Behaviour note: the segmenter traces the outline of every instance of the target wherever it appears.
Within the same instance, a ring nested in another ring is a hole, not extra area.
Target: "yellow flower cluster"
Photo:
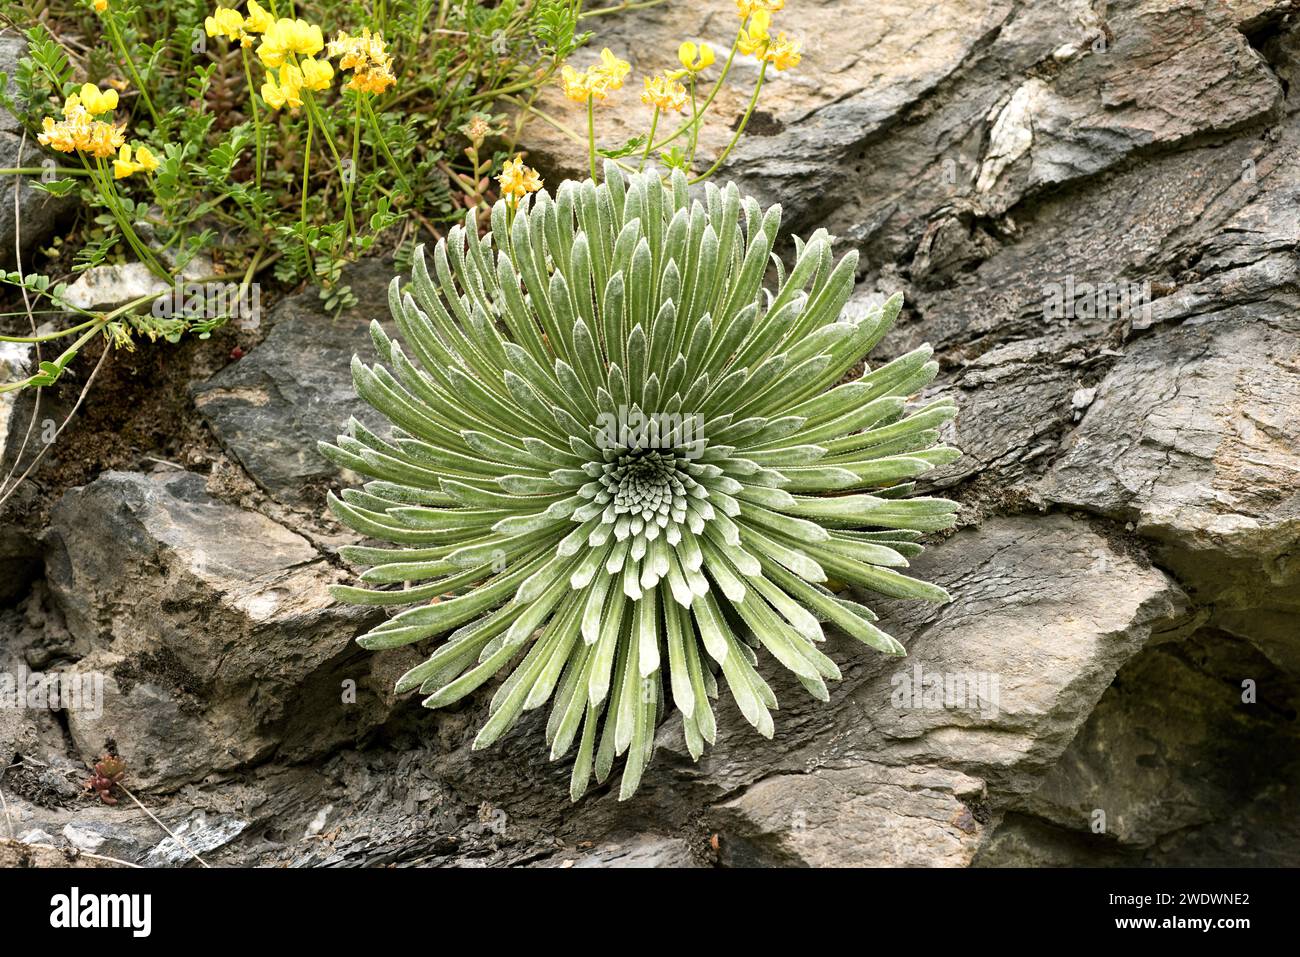
[[[315,58],[325,45],[321,27],[301,19],[274,18],[253,0],[249,0],[249,17],[243,21],[243,30],[263,35],[255,53],[269,72],[260,90],[263,99],[271,109],[277,110],[287,106],[294,108],[302,106],[302,90],[322,91],[330,87],[335,72],[328,60]]]
[[[42,132],[38,136],[39,142],[61,152],[80,151],[102,159],[113,155],[126,142],[122,129],[97,117],[111,112],[118,104],[118,92],[111,88],[101,91],[94,85],[88,83],[68,97],[63,108],[63,119],[56,122],[52,117],[44,117]]]
[[[371,34],[369,28],[363,28],[362,35],[353,37],[341,31],[336,39],[329,42],[329,57],[339,57],[339,69],[344,70],[354,70],[353,76],[346,86],[358,92],[380,94],[397,82],[392,70],[392,60],[380,33]]]
[[[585,103],[590,99],[603,100],[611,92],[622,88],[623,82],[631,68],[629,63],[617,57],[606,47],[602,50],[600,62],[582,71],[578,71],[571,66],[565,65],[562,70],[562,79],[565,95],[572,100]]]
[[[770,35],[770,23],[771,13],[768,7],[756,5],[739,37],[737,47],[741,53],[752,55],[772,64],[779,72],[799,65],[802,57],[800,40],[788,38],[782,31],[774,38]]]
[[[543,182],[536,170],[523,165],[521,154],[512,160],[506,161],[500,174],[497,178],[502,196],[508,199],[512,204],[516,203],[526,195],[541,190]]]
[[[115,179],[127,178],[137,172],[153,173],[161,164],[148,148],[143,145],[137,145],[134,151],[130,145],[122,144],[118,156],[113,165]]]
[[[302,90],[322,91],[329,88],[334,78],[334,68],[326,57],[340,57],[339,69],[354,71],[347,87],[360,92],[380,94],[396,83],[392,60],[381,34],[363,28],[361,36],[349,36],[345,31],[329,42],[327,56],[317,58],[326,45],[322,28],[303,19],[275,18],[254,0],[249,0],[246,18],[233,9],[219,7],[204,21],[208,36],[222,36],[248,47],[252,45],[254,35],[262,35],[255,51],[258,59],[268,72],[261,89],[262,98],[271,109],[303,106]]]
[[[278,74],[274,71],[269,71],[260,91],[262,98],[271,109],[277,110],[287,105],[294,108],[302,106],[301,92],[304,78],[301,70],[292,64],[281,64]]]
[[[222,36],[234,42],[238,42],[245,47],[251,46],[253,40],[252,36],[245,31],[245,18],[237,11],[231,8],[217,7],[212,15],[205,18],[205,31],[207,36],[211,37]]]
[[[321,27],[301,19],[280,18],[267,26],[257,50],[257,56],[268,69],[276,69],[294,56],[313,57],[325,47]]]
[[[685,86],[669,74],[661,74],[652,78],[644,77],[644,90],[641,95],[642,101],[665,112],[680,112],[689,104],[689,95]]]

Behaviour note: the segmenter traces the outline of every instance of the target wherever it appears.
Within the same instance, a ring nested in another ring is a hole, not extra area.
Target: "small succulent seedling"
[[[949,399],[909,407],[908,402],[937,372],[928,346],[851,376],[900,312],[899,295],[857,316],[842,315],[854,287],[855,254],[834,261],[825,230],[799,243],[788,275],[772,254],[781,212],[742,198],[734,184],[693,195],[681,173],[624,176],[611,162],[603,184],[569,182],[516,208],[498,203],[487,236],[458,226],[426,256],[418,253],[409,285],[390,285],[390,306],[400,338],[371,326],[381,364],[352,363],[357,392],[394,425],[386,438],[355,421],[324,454],[373,481],[329,499],[332,512],[351,528],[399,547],[349,546],[343,556],[368,567],[361,579],[380,588],[338,586],[337,597],[363,604],[413,605],[358,639],[367,649],[391,648],[451,633],[426,660],[399,679],[398,690],[420,689],[429,708],[454,703],[509,667],[474,746],[489,746],[529,711],[552,702],[546,735],[555,759],[577,747],[570,790],[575,800],[626,753],[620,797],[632,795],[652,754],[655,727],[671,700],[695,758],[717,734],[712,701],[723,684],[748,722],[770,738],[777,698],[760,672],[760,651],[773,657],[821,701],[840,669],[822,650],[826,623],[886,654],[904,653],[868,607],[827,587],[853,587],[900,598],[946,601],[943,589],[903,574],[922,533],[950,527],[957,506],[940,498],[907,497],[915,477],[959,455],[938,443],[938,427],[956,413]]]
[[[84,784],[86,791],[96,793],[103,804],[116,806],[118,799],[114,792],[126,776],[126,763],[120,757],[105,753],[93,765],[91,777]]]

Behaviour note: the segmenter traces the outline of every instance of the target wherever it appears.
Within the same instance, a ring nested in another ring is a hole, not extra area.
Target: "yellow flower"
[[[267,68],[275,68],[281,66],[292,53],[304,56],[313,56],[324,48],[324,40],[320,26],[298,19],[281,18],[267,29],[257,51],[258,57]]]
[[[780,32],[775,40],[771,41],[762,58],[768,62],[772,63],[779,72],[799,65],[802,57],[801,50],[801,41],[797,39],[789,39],[784,32]]]
[[[78,143],[78,148],[98,158],[106,158],[113,155],[123,145],[125,138],[123,129],[102,121],[94,121],[90,126],[83,143]]]
[[[93,5],[93,9],[98,13],[103,13],[107,10],[108,4],[107,0],[94,0]]]
[[[60,152],[70,153],[77,149],[77,143],[79,136],[78,128],[73,121],[66,119],[57,123],[52,117],[46,116],[43,121],[43,131],[38,136],[38,142]]]
[[[114,160],[113,166],[115,179],[121,179],[126,178],[138,171],[137,165],[132,159],[132,148],[128,145],[124,144],[120,149],[118,158]]]
[[[588,74],[585,70],[581,72],[566,64],[562,69],[561,78],[565,95],[570,99],[584,104],[591,95],[591,89]]]
[[[254,0],[248,0],[248,15],[243,26],[248,33],[263,34],[275,23],[275,18]]]
[[[328,60],[318,60],[313,57],[306,57],[300,63],[302,78],[302,84],[306,89],[318,91],[328,89],[331,83],[334,73],[333,69]]]
[[[118,103],[116,90],[110,89],[101,93],[93,84],[85,84],[81,89],[68,97],[63,108],[64,119],[56,121],[51,117],[44,117],[41,133],[37,135],[39,142],[61,152],[83,151],[101,159],[113,155],[124,142],[123,130],[109,122],[94,119],[95,115],[110,112]]]
[[[136,147],[133,155],[131,146],[123,144],[118,155],[113,164],[115,179],[127,178],[137,172],[151,173],[158,169],[160,164],[147,147],[142,145]]]
[[[222,36],[234,41],[242,41],[244,37],[244,19],[235,9],[217,7],[213,15],[205,18],[205,30],[208,37]]]
[[[364,69],[371,66],[387,66],[391,60],[381,34],[372,34],[368,28],[364,28],[360,36],[351,36],[342,30],[329,44],[329,57],[340,56],[340,69]]]
[[[141,145],[137,147],[136,156],[136,162],[141,171],[148,173],[152,173],[158,169],[161,163],[158,160],[146,146]]]
[[[375,94],[381,93],[396,83],[396,78],[386,66],[356,72],[347,85],[351,89],[359,92]]]
[[[284,63],[280,66],[278,84],[275,73],[269,73],[266,81],[261,88],[262,97],[269,107],[277,110],[286,105],[293,107],[302,107],[301,92],[304,80],[301,70],[289,63]]]
[[[391,68],[392,58],[387,51],[382,35],[378,33],[372,34],[368,28],[363,28],[361,36],[350,36],[341,30],[336,38],[330,41],[328,51],[329,56],[339,56],[339,69],[354,70],[354,75],[347,85],[350,89],[367,93],[381,93],[397,82]]]
[[[765,8],[759,8],[754,11],[746,29],[742,31],[737,42],[737,48],[742,53],[755,56],[774,65],[777,70],[783,70],[799,65],[802,57],[800,40],[790,38],[782,31],[774,40],[769,33],[771,13]]]
[[[666,112],[680,112],[688,105],[689,97],[686,87],[668,75],[662,74],[653,78],[647,76],[644,80],[645,88],[641,96],[643,102]]]
[[[65,109],[65,116],[69,107],[75,108],[79,103],[91,116],[95,116],[112,111],[117,107],[119,101],[117,91],[111,87],[101,92],[95,85],[86,82],[78,92],[69,97]]]
[[[606,47],[602,52],[600,62],[581,72],[566,64],[562,69],[561,78],[565,94],[569,99],[584,103],[589,99],[602,100],[606,98],[609,92],[622,88],[624,80],[631,68],[629,63],[617,57]]]
[[[616,90],[621,88],[624,80],[631,68],[629,63],[616,57],[609,48],[604,48],[601,53],[601,63],[591,69],[597,71],[607,79],[607,89]]]
[[[762,8],[754,12],[746,27],[741,32],[737,42],[737,48],[743,54],[760,56],[765,51],[770,39],[769,35],[770,13]]]
[[[784,0],[737,0],[738,11],[741,18],[746,19],[758,10],[769,13],[779,11],[784,8]]]
[[[511,203],[516,203],[526,195],[542,189],[542,179],[536,170],[523,165],[521,155],[517,155],[513,160],[508,160],[503,166],[502,173],[497,177],[502,196],[507,198]]]
[[[697,73],[707,68],[715,62],[715,54],[709,44],[703,43],[698,46],[690,41],[685,41],[680,46],[678,52],[679,61],[686,70],[693,73]]]

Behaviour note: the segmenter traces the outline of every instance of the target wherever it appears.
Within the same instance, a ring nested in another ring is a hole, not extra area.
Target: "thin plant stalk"
[[[314,127],[310,110],[307,114],[307,130],[304,149],[300,215],[301,239],[309,271],[314,277],[315,268],[310,246],[307,236],[307,206],[308,200],[311,144]]]
[[[390,166],[406,192],[409,199],[414,194],[398,163],[392,155],[384,138],[379,121],[368,98],[365,98],[364,94],[360,94],[363,98],[363,102],[377,143]]]
[[[17,167],[0,168],[0,175],[43,175],[49,172],[57,173],[63,175],[74,175],[79,176],[92,175],[86,170],[80,170],[73,168]]]
[[[345,215],[349,236],[355,235],[355,225],[352,207],[352,191],[345,168],[326,123],[310,92],[306,92],[304,98],[310,116],[314,116],[316,124],[321,128],[321,133],[340,173],[344,175],[344,189]]]
[[[743,134],[748,123],[753,113],[765,80],[768,64],[765,60],[760,70],[756,84],[744,114],[736,130],[727,146],[710,167],[702,174],[689,181],[692,184],[699,183],[713,175],[725,161]]]
[[[83,154],[79,154],[99,194],[104,201],[126,240],[141,261],[158,277],[170,281],[171,277],[170,272],[161,264],[136,233],[120,203],[103,159],[96,158],[96,165],[93,171]]]
[[[589,165],[590,175],[593,183],[597,183],[596,162],[595,128],[594,117],[594,96],[589,94],[587,98],[587,116],[588,150]]]
[[[646,147],[642,155],[640,163],[638,167],[638,171],[644,170],[646,164],[650,155],[651,148],[658,125],[661,113],[660,107],[656,106],[654,111],[650,128],[646,143]]]
[[[264,138],[260,113],[257,103],[257,96],[252,77],[249,56],[247,48],[241,48],[241,54],[246,81],[248,88],[249,98],[254,126],[255,142],[255,183],[257,188],[261,189],[264,164],[263,147]]]
[[[115,17],[110,13],[103,18],[108,23],[110,36],[114,44],[132,76],[133,81],[151,116],[157,129],[161,130],[162,122],[153,104],[141,77],[129,53],[126,48],[116,24]]]

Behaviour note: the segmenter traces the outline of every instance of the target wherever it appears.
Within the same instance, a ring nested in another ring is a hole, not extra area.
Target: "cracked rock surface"
[[[959,530],[929,542],[916,573],[949,589],[951,605],[874,602],[910,654],[890,660],[833,635],[826,645],[845,676],[822,705],[780,672],[768,672],[781,705],[773,740],[756,736],[727,699],[718,704],[719,743],[693,764],[671,716],[658,731],[659,754],[629,803],[602,787],[571,806],[567,763],[547,763],[538,712],[484,753],[470,750],[494,688],[486,687],[452,711],[428,712],[389,691],[407,662],[399,652],[365,653],[352,643],[371,613],[330,602],[328,585],[352,578],[336,552],[349,537],[321,515],[324,489],[349,481],[313,451],[366,408],[351,394],[348,361],[369,351],[368,322],[385,314],[390,264],[361,263],[349,278],[359,304],[330,318],[312,290],[280,302],[263,317],[267,336],[241,359],[189,384],[194,409],[227,461],[177,470],[148,459],[63,493],[40,540],[0,533],[0,568],[22,568],[22,583],[0,590],[0,674],[31,670],[104,676],[103,710],[0,709],[0,776],[16,837],[0,854],[44,864],[81,853],[180,867],[191,857],[129,801],[109,806],[83,791],[90,761],[111,748],[128,760],[127,786],[208,862],[290,866],[910,866],[1300,864],[1300,776],[1300,280],[1300,10],[1281,0],[1081,2],[789,0],[785,26],[806,39],[803,65],[776,76],[723,176],[784,209],[786,227],[802,233],[822,225],[861,254],[858,307],[901,290],[908,305],[873,362],[931,341],[942,371],[928,393],[952,396],[962,410],[946,437],[966,454],[922,483],[963,503]],[[643,74],[669,66],[680,39],[706,40],[725,53],[737,22],[733,0],[700,0],[603,17],[577,65],[607,44]],[[550,182],[586,167],[583,150],[538,121],[521,142]],[[741,57],[700,153],[716,157],[743,107],[755,66]],[[646,112],[631,82],[606,107],[611,146],[638,131]],[[549,91],[541,105],[575,128],[580,108]]]

